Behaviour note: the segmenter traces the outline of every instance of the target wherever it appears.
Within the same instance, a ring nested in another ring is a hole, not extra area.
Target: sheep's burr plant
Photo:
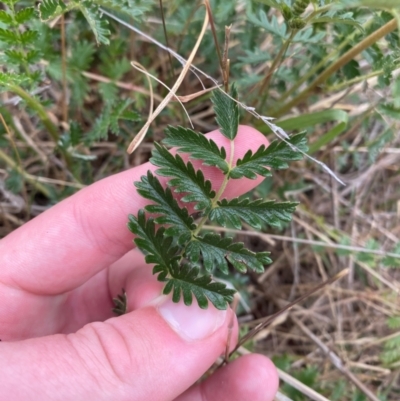
[[[191,305],[194,296],[201,308],[207,308],[209,300],[217,309],[226,309],[235,292],[224,284],[213,280],[211,273],[215,268],[227,274],[230,266],[243,273],[250,269],[256,272],[263,272],[265,265],[271,263],[268,252],[252,252],[240,243],[218,233],[204,232],[203,226],[208,222],[225,227],[242,228],[242,221],[259,230],[263,223],[274,227],[290,220],[296,206],[296,202],[277,202],[273,200],[242,198],[224,199],[223,193],[228,181],[246,177],[254,180],[259,175],[266,177],[271,175],[271,169],[283,169],[288,167],[288,162],[301,159],[301,152],[306,150],[305,133],[293,135],[287,142],[274,141],[268,147],[262,146],[254,153],[250,150],[235,163],[227,158],[227,151],[202,134],[184,127],[168,127],[162,144],[156,143],[150,162],[158,167],[155,175],[150,171],[135,184],[140,195],[149,200],[149,204],[138,212],[137,216],[130,215],[128,227],[135,236],[134,242],[146,255],[146,262],[154,264],[153,273],[157,275],[159,281],[165,282],[164,294],[172,293],[173,302],[178,302],[183,297],[185,305]],[[216,119],[222,134],[231,141],[231,156],[239,123],[239,110],[235,99],[237,95],[234,87],[230,96],[218,89],[214,91],[213,100]],[[190,159],[197,159],[207,166],[216,166],[225,176],[220,188],[214,189],[210,181],[206,180],[201,169],[195,169],[191,161],[183,161],[182,153],[189,155]],[[156,176],[167,177],[168,183],[165,189]],[[171,153],[166,146],[175,147],[176,153]]]

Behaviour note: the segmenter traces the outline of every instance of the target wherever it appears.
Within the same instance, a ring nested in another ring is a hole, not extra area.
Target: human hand
[[[272,400],[277,390],[278,380],[276,370],[267,358],[254,354],[237,359],[200,383],[194,384],[224,351],[230,326],[234,321],[231,347],[235,345],[238,329],[232,310],[218,311],[210,304],[207,310],[172,303],[168,297],[160,296],[162,284],[155,279],[140,253],[133,248],[132,236],[126,227],[128,213],[136,214],[146,201],[136,193],[133,183],[154,166],[147,163],[100,181],[82,190],[29,222],[0,241],[0,396],[0,400],[55,400],[176,401]],[[254,150],[267,141],[259,132],[249,127],[241,126],[235,141],[235,158],[241,158],[248,149]],[[228,197],[238,196],[255,187],[262,179],[231,181],[225,192]],[[126,289],[128,301],[128,313],[119,317],[112,317],[112,300],[122,289]],[[216,168],[201,166],[205,176],[217,187],[223,177]],[[209,134],[217,144],[229,150],[226,138],[215,131]]]

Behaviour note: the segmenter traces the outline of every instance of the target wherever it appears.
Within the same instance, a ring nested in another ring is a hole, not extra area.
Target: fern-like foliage
[[[47,21],[55,18],[71,10],[79,10],[85,17],[93,33],[98,44],[104,44],[108,45],[110,43],[109,38],[111,32],[108,28],[109,21],[103,17],[100,7],[106,7],[114,11],[122,12],[134,18],[140,17],[152,7],[151,1],[135,0],[71,0],[67,2],[60,0],[43,0],[38,6],[39,15],[42,21]],[[1,14],[0,19],[1,22]]]
[[[185,304],[190,305],[195,297],[200,307],[206,308],[209,301],[218,309],[225,309],[235,292],[222,283],[213,281],[212,273],[216,269],[227,274],[231,266],[242,273],[251,270],[260,273],[271,260],[268,252],[253,252],[231,238],[215,233],[203,232],[205,223],[213,222],[225,227],[241,228],[243,222],[258,229],[266,225],[277,227],[290,220],[296,206],[295,202],[277,202],[273,200],[222,199],[222,193],[229,180],[243,177],[254,178],[258,175],[267,176],[271,174],[270,169],[287,168],[288,162],[302,158],[298,149],[306,150],[305,134],[296,134],[286,142],[272,142],[268,148],[262,146],[255,152],[248,151],[243,159],[234,163],[226,158],[226,151],[204,135],[184,127],[168,127],[163,144],[156,144],[150,161],[158,168],[155,175],[150,172],[135,183],[138,193],[150,202],[144,209],[140,210],[137,217],[131,215],[128,226],[135,235],[134,243],[146,254],[146,262],[154,264],[153,273],[158,275],[158,280],[165,282],[164,294],[172,293],[172,299],[176,302],[183,298]],[[212,97],[217,122],[223,135],[230,140],[233,148],[239,125],[239,111],[235,101],[237,94],[234,87],[230,96],[217,89]],[[219,169],[224,178],[220,188],[214,188],[211,182],[204,177],[201,165],[213,166]],[[156,175],[168,178],[165,188]],[[200,168],[196,168],[191,159],[196,159]],[[169,151],[166,146],[174,146],[175,152]]]
[[[68,9],[66,4],[63,1],[59,0],[44,0],[39,4],[38,8],[40,17],[42,21],[46,21],[52,18],[59,17],[57,16],[61,15]]]
[[[242,225],[241,220],[256,229],[262,229],[262,223],[275,227],[280,227],[282,222],[287,222],[291,220],[291,214],[294,213],[297,203],[293,202],[276,202],[272,200],[266,201],[260,199],[253,201],[246,199],[242,200],[236,199],[228,200],[224,199],[218,202],[216,207],[210,213],[210,219],[225,227],[232,226],[236,229],[241,229]]]
[[[302,154],[297,149],[304,151],[307,150],[305,135],[303,132],[292,137],[288,141],[293,147],[284,142],[280,142],[277,140],[273,141],[268,147],[262,146],[254,153],[250,150],[245,154],[244,159],[239,159],[235,167],[229,173],[230,178],[236,179],[244,177],[255,179],[257,174],[266,177],[271,175],[271,172],[268,167],[275,169],[284,169],[288,167],[287,162],[302,159]]]
[[[139,113],[133,110],[128,110],[132,103],[132,99],[126,99],[120,101],[107,103],[104,107],[100,115],[96,120],[92,130],[87,135],[87,140],[88,144],[94,141],[102,139],[107,139],[109,131],[115,135],[120,133],[119,123],[121,120],[130,121],[139,121],[140,117]]]
[[[2,66],[2,71],[0,77],[0,89],[4,88],[8,90],[14,86],[23,86],[33,90],[41,77],[41,73],[34,64],[41,58],[41,53],[38,49],[37,42],[39,35],[36,27],[28,23],[35,18],[36,13],[36,9],[32,7],[20,7],[17,0],[12,2],[4,2],[4,9],[0,10],[0,49],[0,63]]]

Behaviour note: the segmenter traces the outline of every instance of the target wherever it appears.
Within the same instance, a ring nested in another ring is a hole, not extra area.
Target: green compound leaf
[[[231,238],[221,238],[220,234],[209,233],[201,237],[197,237],[188,244],[186,248],[186,255],[192,262],[197,263],[200,259],[200,253],[202,257],[205,269],[209,272],[215,267],[227,275],[228,271],[228,260],[239,272],[245,272],[250,269],[260,273],[264,271],[264,265],[271,263],[271,259],[268,257],[269,253],[265,252],[255,253],[245,248],[243,243],[234,243]]]
[[[67,7],[63,1],[59,0],[43,0],[39,5],[39,11],[40,17],[42,21],[46,21],[52,18],[54,18],[62,14],[67,8]]]
[[[160,167],[157,171],[157,174],[161,176],[174,177],[167,183],[172,187],[174,187],[174,192],[181,193],[187,193],[181,200],[184,202],[195,202],[194,210],[208,210],[211,206],[211,200],[215,195],[215,191],[212,190],[211,182],[205,179],[203,174],[199,169],[197,172],[189,161],[187,165],[179,155],[173,155],[164,147],[154,142],[156,149],[153,151],[151,161],[153,165]]]
[[[218,206],[211,211],[209,216],[210,220],[215,221],[222,226],[226,227],[229,226],[239,230],[243,227],[241,220],[257,230],[262,229],[262,222],[274,227],[281,228],[281,222],[289,222],[293,214],[298,203],[294,202],[277,202],[273,200],[266,201],[259,199],[252,201],[249,199],[242,199],[236,198],[231,200],[224,199],[218,202]]]
[[[216,116],[216,120],[222,134],[229,139],[232,140],[236,137],[238,131],[239,121],[239,108],[237,103],[220,90],[216,88],[213,92],[212,100]],[[237,91],[235,87],[236,86],[232,86],[231,97],[235,99],[237,98]]]
[[[87,140],[91,141],[103,139],[107,139],[109,131],[116,135],[120,134],[119,122],[122,120],[136,121],[140,119],[140,115],[135,110],[127,110],[132,101],[128,99],[122,101],[106,103],[101,113],[96,119],[91,131],[87,133]]]
[[[191,158],[202,160],[204,165],[215,166],[219,168],[222,172],[227,173],[229,169],[229,166],[225,159],[226,157],[226,152],[223,147],[220,149],[213,140],[207,139],[204,135],[187,128],[179,127],[173,127],[169,126],[166,131],[166,137],[163,141],[164,145],[177,147],[180,152],[190,153]]]
[[[306,134],[304,133],[300,133],[295,135],[294,135],[287,141],[288,143],[278,140],[273,141],[268,147],[262,146],[253,154],[250,150],[245,154],[244,158],[237,161],[237,165],[233,168],[229,174],[230,178],[236,179],[244,177],[254,179],[259,175],[266,177],[271,175],[271,173],[267,167],[270,167],[274,169],[284,169],[288,167],[287,162],[292,161],[299,160],[302,158],[302,154],[289,144],[294,145],[302,151],[307,151]]]
[[[155,204],[146,205],[145,210],[152,213],[161,215],[153,219],[156,224],[165,224],[170,226],[164,232],[164,236],[177,236],[179,244],[189,241],[191,237],[191,231],[197,229],[193,219],[189,214],[186,208],[180,208],[177,202],[174,198],[170,189],[168,188],[164,189],[158,179],[149,170],[146,176],[142,176],[140,182],[135,182],[135,185],[138,189],[138,193],[145,198],[154,202]]]
[[[37,39],[39,35],[37,31],[29,30],[26,31],[21,33],[20,36],[20,42],[23,46],[32,45]]]
[[[131,232],[137,236],[134,241],[140,250],[146,254],[145,261],[148,263],[155,263],[153,273],[161,273],[168,274],[171,265],[175,262],[178,257],[176,256],[178,249],[177,247],[172,245],[173,239],[164,235],[165,231],[165,227],[160,227],[157,231],[156,229],[154,219],[150,218],[146,219],[145,213],[142,208],[138,213],[138,217],[131,215],[129,217],[128,227]]]
[[[2,86],[6,87],[10,85],[19,85],[23,83],[24,82],[29,81],[29,77],[24,74],[18,74],[10,72],[11,73],[5,72],[7,73],[0,72],[0,89]]]
[[[8,44],[14,45],[20,43],[20,39],[19,35],[12,31],[7,29],[0,28],[0,41],[4,42]]]
[[[34,17],[36,12],[35,8],[33,7],[26,7],[17,12],[15,16],[15,19],[17,23],[22,24],[28,21]]]
[[[38,51],[34,49],[29,51],[28,51],[25,56],[27,63],[32,64],[40,59],[41,53]]]
[[[210,275],[199,276],[199,268],[188,265],[188,264],[181,266],[174,264],[170,271],[171,278],[166,279],[167,283],[163,291],[165,295],[173,292],[173,302],[179,302],[182,296],[184,301],[185,305],[192,305],[193,295],[196,299],[200,308],[205,309],[208,307],[208,300],[218,309],[223,310],[227,309],[227,304],[233,300],[234,290],[226,288],[225,284],[218,282],[213,282]]]
[[[6,57],[6,61],[11,64],[19,65],[25,62],[25,54],[22,52],[18,50],[10,49],[11,50],[6,50],[5,49],[4,54]]]
[[[91,1],[85,0],[80,2],[79,8],[85,17],[91,28],[95,36],[96,40],[98,44],[103,44],[108,45],[109,43],[110,30],[108,28],[108,21],[102,18],[102,14],[99,7]]]
[[[119,123],[120,120],[135,121],[139,121],[141,119],[141,115],[136,111],[132,110],[128,110],[128,107],[133,103],[133,99],[126,99],[118,102],[114,105],[111,111],[110,116],[110,131],[117,136],[120,132]]]

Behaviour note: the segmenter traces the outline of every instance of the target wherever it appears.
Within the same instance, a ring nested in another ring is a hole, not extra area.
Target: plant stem
[[[266,92],[263,96],[259,107],[261,110],[264,108],[268,93],[269,85],[273,74],[276,68],[278,63],[286,52],[289,45],[298,30],[292,30],[291,35],[286,41],[275,58],[268,74],[264,79],[262,86],[259,91],[259,95],[260,94],[265,91]],[[294,86],[281,97],[280,101],[284,100],[307,80],[311,76],[322,67],[325,63],[331,56],[330,54],[322,60],[313,68],[299,80],[297,82]],[[330,9],[332,5],[328,5],[317,9],[314,11],[307,17],[306,22],[311,21],[313,17]],[[340,48],[346,45],[350,39],[350,37],[341,44]],[[336,53],[339,49],[334,52]]]
[[[7,85],[11,91],[15,93],[19,96],[26,102],[28,106],[35,110],[54,141],[57,143],[59,139],[59,135],[57,127],[53,123],[48,116],[47,112],[42,105],[27,92],[19,86],[14,84]]]
[[[397,21],[393,19],[371,34],[355,46],[345,53],[337,60],[334,62],[327,68],[306,88],[298,95],[285,105],[275,111],[271,112],[271,115],[275,117],[280,117],[286,113],[308,96],[310,92],[327,79],[335,72],[340,69],[364,50],[392,31],[396,29],[397,25]]]
[[[318,71],[331,59],[337,56],[342,49],[352,41],[359,32],[354,30],[354,34],[348,36],[345,40],[340,43],[336,49],[328,54],[316,64],[308,70],[308,72],[304,74],[301,78],[299,78],[297,82],[279,98],[278,103],[282,103],[285,100],[291,95],[305,82],[310,78]],[[366,28],[372,23],[373,19],[369,19],[364,25],[364,28]]]
[[[64,13],[61,16],[60,24],[61,46],[61,52],[62,74],[62,113],[64,122],[67,123],[68,121],[68,95],[67,90],[68,92],[67,77],[67,67],[66,44],[66,39],[65,26],[65,22]]]
[[[259,107],[261,111],[265,104],[268,94],[270,83],[274,72],[280,63],[290,44],[293,38],[298,30],[292,30],[290,36],[288,37],[276,56],[272,64],[259,89],[258,94],[261,95],[262,93],[262,99]]]
[[[16,165],[22,169],[22,163],[18,149],[15,143],[13,133],[9,128],[1,112],[0,114],[0,120],[6,131],[8,135],[11,146],[13,148],[16,159]],[[22,192],[25,203],[26,209],[27,217],[29,220],[30,214],[29,201],[27,193],[25,180],[23,180]]]
[[[26,172],[13,160],[4,152],[0,149],[0,159],[4,161],[10,168],[16,171],[28,182],[32,184],[35,188],[46,196],[46,197],[51,198],[51,194],[49,190],[28,173]]]
[[[383,69],[381,69],[371,72],[371,73],[356,77],[352,79],[331,86],[327,88],[328,93],[329,92],[333,92],[337,91],[354,84],[368,79],[373,77],[378,76],[383,74]]]
[[[10,90],[19,96],[26,102],[28,106],[35,110],[37,114],[48,131],[53,140],[57,144],[59,140],[59,135],[57,127],[53,123],[50,119],[46,111],[40,102],[39,102],[27,92],[19,86],[14,84],[9,84],[8,87]],[[69,154],[65,150],[61,149],[61,152],[63,156],[67,166],[72,174],[73,163]],[[75,179],[79,182],[78,178],[74,176]]]
[[[234,140],[231,140],[230,145],[230,155],[229,166],[229,170],[226,175],[225,173],[224,179],[217,193],[213,199],[212,202],[210,212],[215,207],[217,203],[220,199],[225,190],[229,180],[229,172],[232,168],[233,166],[234,148]],[[206,222],[207,222],[209,213],[208,213],[204,216],[203,216],[193,233],[192,235],[195,236],[199,233]]]

